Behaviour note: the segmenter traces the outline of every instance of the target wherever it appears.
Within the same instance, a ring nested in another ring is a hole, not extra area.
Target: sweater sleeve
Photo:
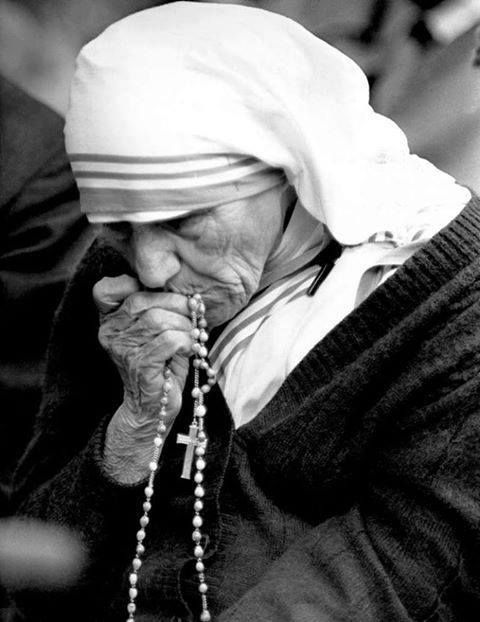
[[[79,266],[68,288],[55,318],[48,353],[42,403],[34,425],[33,437],[16,470],[14,482],[14,506],[21,504],[31,493],[65,467],[71,459],[85,448],[101,421],[107,416],[113,414],[121,401],[122,391],[121,382],[113,366],[99,344],[97,339],[98,317],[92,298],[92,287],[102,275],[120,273],[123,267],[119,264],[115,255],[100,243],[94,243]]]
[[[119,588],[124,583],[127,560],[133,558],[136,544],[135,535],[141,508],[141,490],[145,483],[134,486],[122,486],[111,480],[102,469],[102,458],[104,435],[108,416],[99,426],[84,448],[53,477],[41,485],[24,499],[18,511],[20,516],[48,522],[52,529],[66,527],[84,555],[75,559],[78,568],[70,568],[64,563],[75,578],[75,583],[60,591],[46,583],[40,591],[21,584],[11,586],[10,592],[15,605],[15,614],[23,620],[57,620],[67,615],[70,620],[92,619],[99,620],[107,619],[110,604],[118,594]],[[125,585],[125,607],[128,599]],[[60,543],[64,532],[59,531]]]
[[[360,359],[353,401],[348,405],[348,386],[341,387],[344,409],[332,410],[333,423],[329,424],[325,415],[326,393],[319,391],[315,409],[302,413],[288,429],[288,446],[281,447],[281,429],[272,429],[264,443],[255,446],[256,463],[270,455],[268,467],[262,466],[262,489],[291,512],[309,512],[314,526],[292,543],[269,567],[261,579],[219,616],[219,622],[333,622],[474,621],[480,614],[479,525],[480,515],[480,462],[478,449],[480,438],[480,313],[477,282],[466,296],[452,301],[442,327],[431,323],[423,341],[412,333],[416,345],[402,351],[403,362],[394,372],[387,359],[377,363],[383,380],[366,383],[362,394],[362,369],[375,372],[373,359],[370,366]],[[300,446],[295,463],[286,463],[296,443]],[[340,388],[341,372],[334,381]],[[378,385],[388,382],[389,391]]]
[[[219,622],[245,622],[254,619],[260,622],[428,622],[444,620],[475,620],[480,613],[478,558],[480,543],[478,521],[480,517],[478,441],[480,410],[478,406],[455,430],[417,431],[408,461],[394,455],[375,472],[370,472],[368,485],[359,490],[354,504],[345,512],[330,517],[311,529],[274,561],[259,582],[219,616]],[[439,462],[434,465],[425,458],[436,444]],[[415,476],[420,461],[431,471],[426,478]],[[424,434],[423,442],[418,438]]]
[[[34,436],[16,471],[14,502],[17,515],[47,521],[53,525],[65,526],[77,536],[85,551],[85,568],[77,584],[65,596],[72,611],[101,611],[102,603],[108,602],[109,589],[121,585],[126,559],[133,557],[135,541],[124,537],[126,533],[135,534],[138,524],[140,491],[144,484],[136,486],[120,486],[105,474],[102,464],[105,431],[111,417],[120,403],[123,393],[120,378],[97,341],[98,320],[91,294],[92,285],[102,276],[123,273],[125,267],[112,252],[96,242],[79,266],[63,300],[56,318],[49,352],[43,402],[35,423]],[[56,593],[53,601],[49,590],[31,592],[22,588],[13,593],[17,610],[27,619],[40,619],[40,612],[54,611],[62,609],[62,594]]]

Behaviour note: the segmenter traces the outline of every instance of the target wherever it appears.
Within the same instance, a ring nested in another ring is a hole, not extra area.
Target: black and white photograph
[[[480,622],[480,0],[247,0],[243,1],[63,0],[0,0],[0,622]]]

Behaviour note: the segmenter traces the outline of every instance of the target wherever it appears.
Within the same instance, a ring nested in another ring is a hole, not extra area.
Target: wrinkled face
[[[207,310],[206,317],[211,327],[219,325],[230,319],[246,305],[258,287],[267,259],[280,240],[285,209],[284,188],[277,187],[256,196],[223,205],[219,207],[191,214],[178,219],[148,223],[137,223],[121,222],[102,225],[103,236],[125,257],[144,289],[190,294],[198,292],[203,296]]]

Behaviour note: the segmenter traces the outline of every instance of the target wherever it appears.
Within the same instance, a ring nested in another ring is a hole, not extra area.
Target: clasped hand
[[[108,474],[123,483],[134,483],[144,478],[148,473],[148,464],[152,453],[164,378],[164,371],[167,361],[171,372],[171,389],[169,393],[166,424],[170,428],[181,407],[182,395],[188,371],[188,361],[192,344],[190,315],[187,296],[175,293],[147,291],[141,290],[141,284],[133,277],[123,275],[118,277],[105,277],[94,286],[93,296],[100,314],[99,341],[117,367],[124,386],[124,399],[108,426],[104,451],[105,468]]]

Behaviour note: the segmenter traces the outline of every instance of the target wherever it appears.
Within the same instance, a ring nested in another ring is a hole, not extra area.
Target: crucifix
[[[191,479],[191,471],[195,448],[199,445],[198,432],[198,426],[194,423],[192,423],[189,428],[189,435],[181,434],[177,434],[177,444],[182,444],[186,445],[185,455],[181,477],[185,479]]]

